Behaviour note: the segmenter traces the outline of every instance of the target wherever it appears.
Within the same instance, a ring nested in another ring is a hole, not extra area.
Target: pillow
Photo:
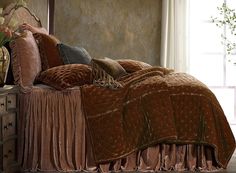
[[[116,61],[109,58],[104,58],[106,59],[92,59],[91,64],[92,62],[92,71],[93,83],[96,85],[109,88],[114,89],[122,87],[122,86],[118,81],[114,80],[117,79],[127,74],[124,68],[117,62]]]
[[[116,61],[106,57],[103,59],[93,59],[92,61],[105,71],[107,73],[115,79],[116,79],[123,76],[127,74],[124,68]]]
[[[70,88],[75,86],[79,86],[87,84],[91,84],[91,74],[92,70],[90,66],[82,64],[69,64],[67,65],[63,65],[51,68],[41,72],[39,76],[36,78],[37,82],[40,82],[55,88],[59,90],[64,90],[62,89]]]
[[[140,70],[152,67],[151,65],[141,61],[128,59],[120,59],[122,60],[117,60],[118,63],[125,69],[127,73],[132,73],[137,71]]]
[[[45,69],[51,68],[57,66],[63,65],[63,62],[60,56],[59,52],[57,48],[57,44],[59,43],[59,40],[56,38],[54,36],[41,33],[34,33],[33,35],[35,38],[38,44],[42,65],[42,70],[47,70]]]
[[[12,69],[15,82],[15,84],[20,86],[26,89],[27,87],[31,87],[32,86],[36,76],[41,70],[41,61],[38,47],[36,42],[31,32],[26,30],[26,34],[22,37],[17,38],[11,42],[10,46],[12,50]]]
[[[68,45],[60,43],[61,44],[57,44],[57,47],[59,51],[60,55],[62,58],[64,64],[90,64],[91,58],[89,54],[84,48],[80,47],[72,47]]]

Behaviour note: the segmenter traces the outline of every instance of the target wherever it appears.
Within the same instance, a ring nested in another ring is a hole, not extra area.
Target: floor
[[[219,172],[222,173],[220,172],[225,173],[236,173],[236,149],[231,159],[227,168],[227,170]]]

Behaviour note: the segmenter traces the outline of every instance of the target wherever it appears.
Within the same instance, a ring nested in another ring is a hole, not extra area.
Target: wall
[[[43,26],[43,27],[47,28],[48,26],[48,11],[47,0],[25,0],[26,3],[27,1],[27,5],[30,10],[40,19]]]
[[[78,45],[87,49],[91,56],[97,58],[106,56],[114,59],[127,58],[141,60],[154,65],[158,65],[160,57],[161,20],[161,0],[81,0],[55,0],[55,34],[61,41],[75,46]]]
[[[48,24],[47,25],[48,21],[48,19],[47,15],[48,17],[47,4],[47,0],[25,0],[26,3],[27,1],[27,5],[30,10],[38,17],[39,17],[41,21],[43,26],[46,28],[47,28]],[[17,2],[19,0],[0,0],[0,7],[4,8],[11,3]]]

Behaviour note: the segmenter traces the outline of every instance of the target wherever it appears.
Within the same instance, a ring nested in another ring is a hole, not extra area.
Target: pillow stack
[[[29,31],[27,31],[24,37],[20,37],[16,39],[11,43],[12,55],[12,65],[15,82],[18,85],[26,91],[32,87],[35,81],[46,84],[59,90],[92,83],[100,87],[105,87],[111,89],[117,89],[122,87],[121,83],[116,80],[127,74],[140,70],[151,67],[150,65],[140,61],[130,60],[120,60],[116,61],[109,58],[97,59],[92,59],[88,52],[83,47],[73,47],[69,45],[61,43],[56,37],[42,32],[33,34]]]

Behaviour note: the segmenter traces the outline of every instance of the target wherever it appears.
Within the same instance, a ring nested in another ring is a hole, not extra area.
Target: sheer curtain
[[[188,0],[163,0],[162,3],[162,32],[161,37],[162,35],[161,42],[161,66],[174,69],[179,72],[187,72],[188,70],[188,11],[189,5]]]

